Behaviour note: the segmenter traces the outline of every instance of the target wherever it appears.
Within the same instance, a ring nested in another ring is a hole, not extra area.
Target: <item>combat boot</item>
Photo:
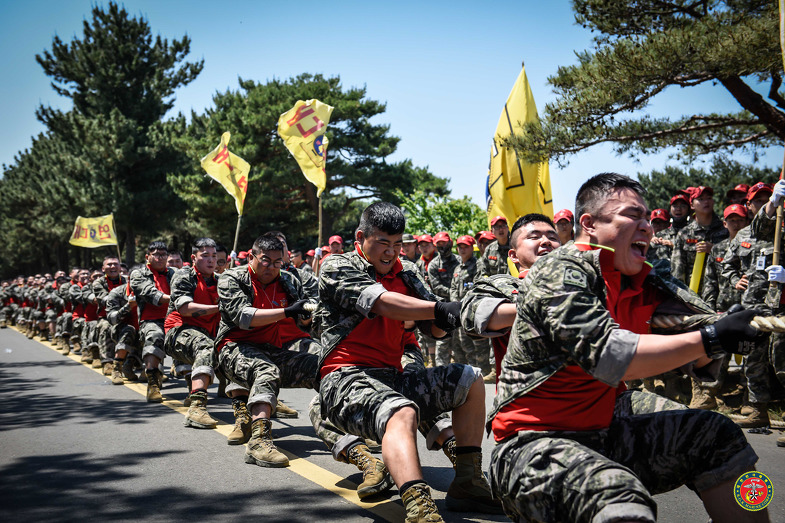
[[[754,410],[752,406],[748,404],[745,404],[740,410],[739,414],[743,416],[748,416],[754,412]]]
[[[451,462],[453,469],[455,469],[457,464],[456,446],[456,442],[454,437],[450,437],[442,446],[442,450],[443,452]]]
[[[164,401],[160,391],[160,384],[158,374],[161,372],[157,369],[151,369],[147,371],[147,383],[148,381],[146,397],[147,402],[160,403]]]
[[[486,513],[491,514],[504,514],[500,501],[493,498],[489,484],[482,471],[482,452],[473,452],[456,455],[455,477],[448,490],[445,500],[447,509],[453,511]]]
[[[785,436],[780,436],[776,441],[776,445],[779,447],[785,447]]]
[[[124,378],[130,381],[134,382],[140,379],[135,373],[133,369],[133,360],[126,358],[122,364],[122,373]]]
[[[746,428],[753,428],[766,427],[770,425],[770,420],[768,414],[767,403],[753,403],[750,405],[752,412],[747,416],[740,420],[733,420],[739,427]]]
[[[273,443],[271,430],[272,424],[270,419],[261,418],[252,421],[251,428],[251,436],[248,442],[245,458],[245,463],[254,464],[264,467],[285,467],[289,465],[289,461],[287,457],[279,451]]]
[[[28,328],[26,335],[28,339],[32,339],[34,337],[35,333],[35,329],[31,324]]]
[[[292,419],[298,418],[299,414],[297,411],[289,407],[279,400],[277,400],[276,408],[274,412],[271,417],[274,418],[285,419],[283,418]]]
[[[712,410],[717,408],[717,402],[711,392],[700,386],[700,385],[695,379],[691,379],[692,385],[692,397],[688,407],[689,409]]]
[[[76,354],[81,354],[82,352],[81,340],[77,339],[72,341],[72,351]]]
[[[0,328],[7,328],[7,323],[5,319],[5,318],[1,319],[0,320]]]
[[[92,358],[92,368],[101,368],[102,366],[101,360],[100,357],[100,351],[99,347],[95,346],[90,350]]]
[[[188,389],[189,394],[187,395],[183,401],[183,407],[191,407],[191,396],[190,392],[193,390],[191,378],[191,374],[190,372],[187,374],[185,374],[185,385]]]
[[[247,408],[246,401],[238,398],[232,398],[232,404],[235,420],[235,425],[227,440],[228,445],[241,445],[245,443],[249,440],[251,431],[251,418]]]
[[[385,491],[392,487],[394,483],[383,461],[372,456],[369,449],[363,444],[358,444],[351,448],[347,453],[348,461],[356,466],[363,474],[363,481],[358,487],[357,492],[358,496],[361,500],[368,497]]]
[[[43,342],[48,342],[49,340],[49,331],[47,330],[42,330],[40,334],[40,340]]]
[[[483,382],[487,384],[494,384],[496,383],[497,375],[495,369],[493,369],[488,374],[483,377]]]
[[[71,350],[70,346],[70,342],[67,338],[63,338],[62,343],[62,348],[63,346],[61,353],[66,356],[70,354]]]
[[[80,362],[87,364],[92,364],[93,360],[92,353],[89,349],[85,348],[82,348]]]
[[[184,420],[184,426],[205,429],[212,429],[216,427],[218,423],[208,414],[206,407],[208,399],[207,392],[203,390],[199,390],[190,394],[191,401],[189,409]]]
[[[113,362],[104,362],[102,366],[102,374],[105,376],[111,376],[113,373]]]
[[[113,385],[121,385],[124,383],[122,370],[124,364],[124,360],[119,360],[117,359],[113,361],[111,376],[111,381]]]
[[[404,505],[406,512],[405,523],[439,523],[444,521],[438,512],[437,507],[431,495],[430,489],[425,482],[414,484],[401,494],[401,499]]]

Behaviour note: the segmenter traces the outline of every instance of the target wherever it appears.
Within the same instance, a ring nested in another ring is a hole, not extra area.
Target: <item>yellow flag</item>
[[[250,166],[246,161],[227,150],[231,135],[230,132],[224,132],[219,145],[201,160],[201,165],[208,175],[220,183],[235,200],[238,215],[242,216],[244,203],[247,191]]]
[[[280,116],[278,123],[278,134],[284,141],[287,148],[297,161],[305,177],[317,187],[317,197],[326,189],[326,154],[328,142],[325,132],[334,108],[315,99],[311,99],[307,101],[298,100],[293,108]]]
[[[70,244],[77,246],[89,248],[93,248],[112,245],[117,245],[117,238],[114,226],[113,214],[97,217],[77,217],[72,235],[69,240]]]
[[[516,132],[520,132],[523,124],[539,121],[533,95],[523,67],[502,111],[492,144],[486,196],[489,225],[492,218],[499,215],[505,216],[510,226],[520,217],[526,214],[536,212],[552,217],[553,209],[548,161],[537,164],[527,163],[518,159],[514,150],[502,146],[501,141]]]

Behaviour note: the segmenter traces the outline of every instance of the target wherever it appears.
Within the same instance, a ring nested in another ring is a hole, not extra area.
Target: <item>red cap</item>
[[[462,244],[470,246],[472,246],[475,244],[475,240],[472,236],[468,235],[463,235],[458,238],[456,242],[458,245]]]
[[[696,187],[687,188],[690,192],[690,203],[696,199],[700,198],[702,195],[706,194],[709,196],[713,196],[714,192],[712,188],[707,186],[700,186]]]
[[[418,240],[418,243],[422,242],[433,243],[433,239],[428,233],[421,235]]]
[[[554,215],[554,223],[558,223],[560,221],[564,219],[568,220],[570,223],[574,223],[574,216],[572,212],[568,209],[563,209],[559,211]]]
[[[490,223],[491,223],[491,226],[494,226],[497,222],[502,221],[503,221],[506,223],[507,223],[507,219],[503,216],[502,215],[498,215],[493,218]]]
[[[687,191],[681,190],[670,199],[669,205],[673,205],[677,200],[682,200],[685,204],[689,205],[690,201],[690,193]]]
[[[747,215],[747,211],[746,207],[740,204],[734,204],[725,208],[724,213],[724,218],[727,219],[731,215],[737,215],[746,219]]]
[[[433,242],[436,243],[442,241],[450,242],[452,240],[451,239],[448,233],[444,231],[442,231],[438,233],[433,237]]]
[[[323,248],[322,249],[323,253],[324,254],[328,252],[329,252],[329,245],[325,245],[321,247]]]
[[[742,193],[746,196],[749,190],[749,185],[745,184],[738,184],[732,189],[731,189],[726,193],[726,197],[730,198],[730,195],[735,192]]]
[[[337,242],[341,244],[343,244],[343,240],[341,236],[337,235],[334,235],[330,237],[328,241],[328,244],[333,244],[331,243]]]
[[[245,251],[241,251],[238,255],[237,258],[239,259],[243,259],[247,258],[248,254],[249,253]]]
[[[758,193],[763,192],[767,193],[772,194],[773,188],[771,184],[767,184],[762,182],[758,182],[750,188],[747,194],[747,199],[751,201],[755,198]]]
[[[669,223],[670,219],[669,213],[663,209],[656,209],[650,213],[650,221],[652,222],[656,219],[663,220]]]
[[[481,231],[480,235],[480,239],[482,239],[490,241],[495,241],[496,239],[492,232],[486,231]]]
[[[315,250],[313,249],[311,249],[307,251],[306,256],[315,256]]]

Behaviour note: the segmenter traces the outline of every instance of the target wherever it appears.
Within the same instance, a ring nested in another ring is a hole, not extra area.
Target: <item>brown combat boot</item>
[[[61,344],[62,345],[62,349],[61,353],[66,356],[70,354],[71,350],[70,344],[70,340],[63,336]]]
[[[34,337],[35,333],[35,327],[31,326],[27,329],[26,335],[28,339],[32,339]]]
[[[274,412],[271,417],[274,418],[284,419],[285,418],[290,419],[294,419],[299,417],[299,412],[289,407],[279,400],[277,400],[276,408]]]
[[[487,514],[504,514],[500,501],[493,498],[489,484],[482,471],[482,452],[472,452],[456,455],[455,477],[448,490],[445,500],[447,509],[451,511],[489,513]]]
[[[748,404],[744,404],[740,410],[739,414],[746,417],[753,413],[754,410],[752,406]]]
[[[102,364],[102,374],[105,376],[111,376],[113,372],[113,362],[106,362]]]
[[[92,359],[92,363],[91,368],[99,368],[103,367],[100,356],[100,348],[96,346],[90,349]]]
[[[363,444],[358,444],[351,448],[347,453],[348,461],[359,469],[363,474],[363,481],[358,487],[357,492],[358,496],[361,500],[374,495],[385,491],[392,487],[394,483],[383,461],[371,455],[370,450]]]
[[[189,409],[184,420],[184,426],[205,429],[212,429],[216,427],[218,423],[208,414],[206,407],[208,399],[206,391],[201,390],[190,394],[191,401]]]
[[[270,419],[261,418],[252,421],[251,428],[251,436],[248,442],[245,458],[245,463],[254,464],[264,467],[271,467],[275,468],[289,466],[289,459],[277,449],[273,442],[271,430],[272,423]]]
[[[157,369],[152,369],[147,371],[147,392],[146,394],[147,402],[158,403],[164,402],[160,390],[160,386],[158,374],[161,372]]]
[[[495,384],[496,382],[497,376],[496,371],[497,370],[493,369],[488,374],[483,377],[483,382],[487,384]]]
[[[235,420],[235,424],[233,430],[228,436],[227,445],[241,445],[245,443],[249,440],[251,433],[251,418],[247,409],[247,405],[245,400],[238,398],[232,398],[232,404]]]
[[[453,469],[455,469],[457,463],[456,448],[456,444],[455,439],[453,436],[442,445],[442,450],[443,452],[451,462]]]
[[[688,407],[689,409],[712,410],[717,408],[717,404],[716,400],[710,391],[701,386],[697,380],[691,378],[692,386],[692,397]]]
[[[404,505],[406,512],[405,523],[439,523],[444,521],[438,512],[437,507],[431,495],[429,486],[423,482],[413,485],[401,494],[401,499]]]
[[[768,414],[767,403],[753,403],[750,405],[752,412],[742,420],[733,420],[739,427],[746,428],[753,428],[766,427],[770,425],[770,420]]]
[[[139,376],[137,376],[133,369],[133,360],[126,358],[122,364],[122,373],[124,378],[130,381],[135,382],[139,380]]]
[[[124,383],[122,369],[124,361],[122,360],[114,360],[112,367],[111,377],[111,381],[113,385],[121,385]]]

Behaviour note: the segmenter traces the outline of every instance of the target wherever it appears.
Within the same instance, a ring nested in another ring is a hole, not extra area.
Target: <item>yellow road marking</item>
[[[320,467],[304,458],[283,449],[276,443],[276,447],[289,458],[290,462],[288,469],[315,484],[339,496],[347,501],[388,521],[395,522],[404,520],[406,515],[401,505],[391,500],[384,500],[376,502],[361,502],[356,494],[357,485],[349,480]],[[189,410],[180,401],[164,398],[163,405],[183,415]],[[146,398],[146,384],[129,382],[126,381],[123,385]],[[227,437],[234,427],[217,419],[218,425],[214,430]],[[49,342],[45,343],[39,340],[31,339],[42,345],[62,355],[61,351]],[[66,357],[80,364],[81,356],[71,353]],[[103,376],[102,368],[94,369],[85,364],[87,368]],[[13,329],[22,334],[14,325]],[[344,487],[338,486],[339,483],[348,486]]]

